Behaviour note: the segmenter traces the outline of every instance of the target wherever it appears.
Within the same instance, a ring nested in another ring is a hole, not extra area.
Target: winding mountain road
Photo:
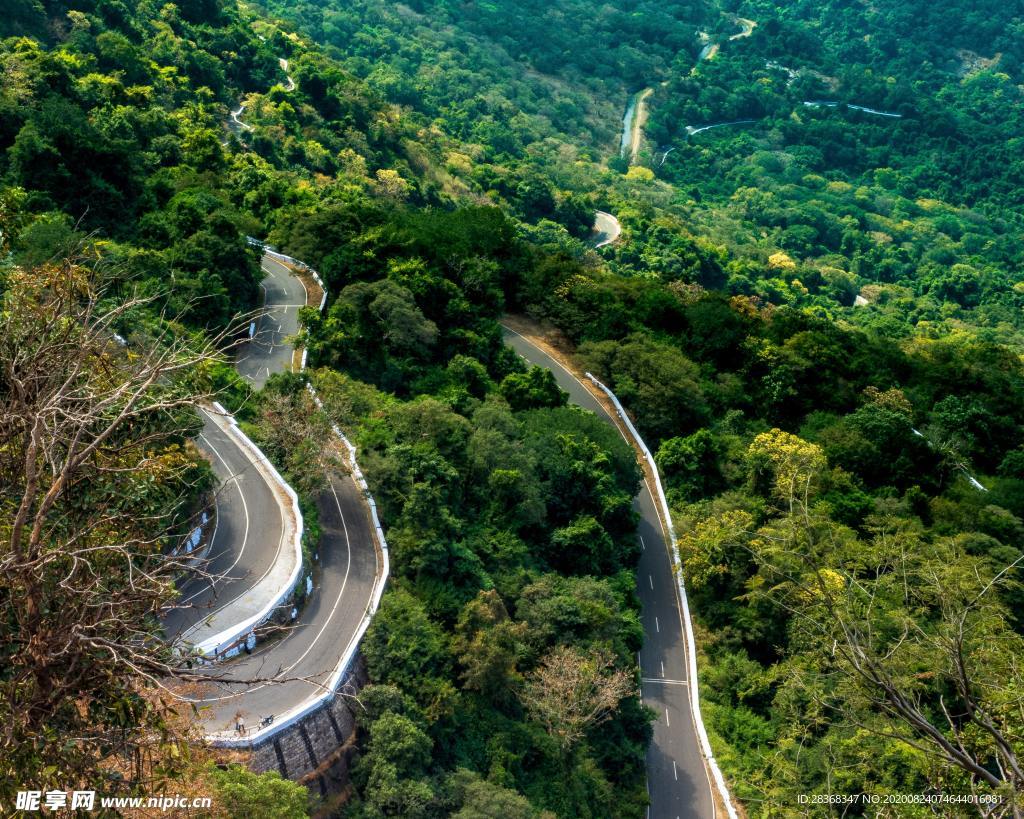
[[[287,715],[324,693],[341,659],[354,650],[361,623],[369,605],[380,565],[365,504],[350,476],[335,476],[317,502],[322,533],[320,547],[320,580],[298,618],[281,639],[267,643],[223,667],[223,679],[204,685],[191,700],[200,710],[202,725],[210,738],[236,737],[233,727],[239,713],[249,727],[256,727],[261,717]],[[269,679],[275,682],[250,682]]]
[[[334,688],[354,653],[381,574],[382,562],[365,497],[352,476],[337,474],[316,500],[321,532],[319,547],[319,581],[314,587],[310,567],[305,566],[299,582],[308,584],[306,602],[282,637],[258,644],[249,652],[220,665],[215,680],[198,685],[184,698],[198,708],[199,720],[209,740],[239,744],[235,724],[240,715],[251,734],[264,717],[274,717],[275,730],[308,710]],[[208,570],[224,577],[213,581],[196,578],[183,583],[181,606],[164,619],[167,635],[197,643],[197,630],[218,625],[209,621],[211,609],[221,614],[221,621],[244,622],[253,607],[244,605],[261,583],[272,577],[289,537],[289,510],[266,465],[258,469],[259,454],[242,445],[239,434],[231,434],[230,421],[209,411],[198,444],[209,455],[222,488],[218,494],[216,527],[208,557]],[[298,311],[310,300],[304,284],[289,268],[265,254],[261,261],[263,306],[251,327],[250,338],[238,349],[236,370],[257,389],[262,388],[272,374],[293,370],[294,350],[288,339],[299,331]],[[231,112],[228,126],[238,133],[254,130],[240,119],[245,103]],[[285,91],[297,88],[284,58],[278,61],[286,76]]]
[[[286,524],[289,513],[287,501],[254,456],[230,431],[230,422],[213,411],[203,408],[204,426],[197,443],[209,458],[220,485],[216,498],[216,522],[204,568],[209,575],[189,577],[181,584],[179,602],[164,617],[165,634],[172,643],[202,644],[212,636],[229,631],[258,612],[265,597],[258,593],[262,585],[284,582],[291,564],[281,565],[282,550],[287,549]],[[285,578],[276,577],[284,570]]]
[[[283,265],[267,256],[262,259],[262,270],[267,274],[261,285],[264,292],[264,304],[259,316],[254,323],[254,334],[239,350],[236,361],[236,367],[239,373],[257,388],[263,388],[271,373],[289,371],[292,365],[293,348],[286,340],[297,333],[299,328],[298,313],[300,308],[306,306],[306,291],[301,281]]]
[[[297,714],[323,695],[352,656],[381,571],[381,560],[365,500],[351,475],[335,475],[317,499],[321,532],[319,551],[319,583],[311,589],[302,611],[280,639],[270,640],[218,667],[219,677],[190,691],[187,700],[199,709],[199,720],[210,740],[239,738],[233,727],[239,714],[251,730],[264,717]],[[209,454],[222,487],[218,495],[217,527],[209,556],[211,570],[226,575],[215,587],[199,578],[185,583],[182,596],[193,606],[172,612],[167,622],[168,634],[189,636],[209,610],[194,605],[214,599],[223,613],[240,617],[249,611],[240,607],[255,582],[274,564],[285,537],[287,511],[272,483],[255,467],[253,457],[225,429],[228,421],[209,412],[198,444]],[[285,340],[298,329],[298,309],[306,304],[306,287],[288,268],[265,255],[263,261],[265,300],[251,340],[241,348],[236,363],[240,373],[257,387],[262,387],[271,374],[292,369],[293,348]]]
[[[686,653],[679,595],[666,541],[652,492],[646,481],[634,502],[634,508],[639,514],[638,536],[642,550],[637,569],[637,592],[641,602],[644,643],[639,657],[643,701],[658,714],[647,755],[649,802],[648,816],[652,819],[715,819],[716,812],[712,789],[695,732],[687,687]],[[503,330],[506,343],[528,362],[551,370],[561,388],[569,393],[571,401],[615,426],[615,421],[585,386],[552,357],[515,331],[505,326]]]
[[[621,233],[621,225],[615,216],[609,213],[602,211],[597,211],[595,217],[594,231],[595,231],[593,238],[595,242],[594,247],[597,248],[613,243],[618,239]]]

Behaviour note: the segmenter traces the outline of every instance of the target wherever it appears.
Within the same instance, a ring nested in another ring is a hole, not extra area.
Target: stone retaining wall
[[[339,693],[326,702],[323,706],[254,748],[247,766],[257,774],[275,769],[285,778],[305,784],[312,794],[326,799],[344,792],[348,785],[349,762],[355,750],[356,711],[359,707],[352,698],[366,684],[366,674],[361,659],[353,664],[353,673],[339,689]]]

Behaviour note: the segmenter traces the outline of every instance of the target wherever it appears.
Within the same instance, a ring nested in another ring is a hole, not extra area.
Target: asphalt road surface
[[[268,257],[262,259],[262,269],[267,275],[261,285],[264,292],[264,307],[255,322],[255,335],[239,348],[236,364],[239,373],[257,388],[262,388],[272,373],[290,371],[292,364],[293,347],[285,340],[298,332],[298,309],[306,305],[306,293],[301,281],[284,266]]]
[[[216,496],[216,515],[215,528],[205,568],[213,577],[194,576],[182,584],[178,607],[169,611],[163,620],[168,640],[173,641],[192,626],[228,607],[250,589],[274,563],[279,550],[286,547],[282,542],[283,519],[280,501],[262,473],[254,465],[251,454],[213,420],[211,413],[204,409],[204,427],[197,443],[210,459],[220,486]],[[240,614],[238,623],[246,618]]]
[[[645,482],[633,505],[641,517],[638,527],[638,535],[642,549],[637,569],[637,590],[642,606],[642,620],[645,636],[639,659],[642,678],[642,700],[658,714],[647,755],[648,785],[650,800],[648,815],[652,819],[714,819],[715,811],[710,782],[699,748],[690,709],[684,636],[679,596],[668,549],[652,495]],[[613,420],[588,390],[556,361],[521,336],[505,328],[505,341],[528,362],[551,370],[561,388],[569,393],[571,401],[613,424]]]
[[[317,500],[321,532],[319,548],[320,576],[299,617],[278,637],[257,645],[253,651],[217,666],[218,680],[198,687],[189,697],[200,709],[200,719],[207,734],[232,730],[238,713],[250,728],[257,726],[261,717],[278,716],[319,695],[353,639],[372,597],[378,569],[378,556],[368,510],[357,485],[349,475],[336,475]],[[229,592],[219,588],[219,599],[229,599],[246,588],[246,579],[261,575],[261,554],[269,565],[274,553],[269,544],[281,542],[282,518],[268,487],[255,470],[245,471],[245,454],[235,450],[225,456],[226,465],[218,466],[218,455],[234,442],[209,422],[198,443],[210,454],[223,485],[218,503],[218,526],[211,554],[215,568],[237,562],[238,582]],[[239,352],[237,369],[259,388],[271,374],[292,368],[292,348],[284,339],[298,330],[297,308],[305,305],[306,294],[301,282],[282,265],[264,256],[263,260],[265,301],[255,338]],[[306,583],[307,567],[299,583]]]
[[[606,212],[601,211],[597,211],[595,217],[594,232],[595,249],[616,241],[621,233],[621,226],[616,217]]]
[[[298,619],[281,638],[257,646],[251,655],[244,654],[220,666],[221,681],[205,684],[192,701],[202,710],[200,718],[207,734],[233,730],[236,715],[241,713],[247,726],[256,727],[261,717],[278,716],[323,692],[319,685],[326,682],[351,642],[369,604],[379,563],[367,510],[357,486],[349,476],[336,476],[317,501],[322,532],[320,547],[320,580]],[[252,682],[269,679],[275,682]]]

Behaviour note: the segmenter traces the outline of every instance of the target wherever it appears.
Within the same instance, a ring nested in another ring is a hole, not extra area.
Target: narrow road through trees
[[[621,226],[616,217],[609,213],[602,211],[597,211],[595,217],[594,232],[595,248],[599,248],[605,245],[615,242],[619,237],[621,233]]]
[[[321,532],[319,547],[319,583],[309,593],[302,610],[280,638],[271,640],[220,666],[220,679],[204,684],[186,698],[200,709],[200,720],[208,737],[215,742],[244,740],[234,730],[236,715],[242,714],[245,724],[253,729],[263,717],[275,716],[273,729],[285,728],[289,717],[304,713],[337,686],[356,648],[383,567],[365,499],[351,475],[335,475],[316,500]],[[183,598],[201,602],[214,599],[219,610],[243,605],[254,583],[271,565],[285,533],[284,513],[274,499],[274,489],[253,467],[251,454],[241,450],[223,428],[227,422],[210,414],[198,443],[210,456],[223,487],[218,494],[217,526],[210,554],[210,571],[226,575],[212,587],[209,581],[196,579],[184,585]],[[298,309],[306,304],[307,293],[301,281],[284,265],[266,256],[263,260],[265,302],[251,340],[240,351],[236,362],[240,373],[260,388],[273,373],[292,369],[293,349],[286,339],[298,330]],[[178,634],[200,622],[210,609],[187,609],[173,613],[173,634]],[[306,566],[300,583],[310,576],[313,568]]]
[[[711,786],[695,732],[687,687],[686,651],[679,596],[666,541],[651,488],[645,483],[633,506],[639,514],[638,536],[642,550],[637,569],[637,592],[642,605],[642,620],[645,638],[639,658],[643,701],[657,713],[652,741],[647,756],[650,819],[714,819],[716,812]],[[528,362],[551,370],[561,388],[569,393],[571,401],[614,425],[615,421],[585,386],[551,356],[511,329],[504,328],[505,342]]]
[[[298,310],[306,304],[306,292],[300,280],[282,264],[265,256],[261,267],[267,275],[261,285],[264,295],[263,310],[254,323],[252,338],[240,348],[236,361],[236,369],[257,388],[263,387],[272,372],[287,372],[292,367],[293,347],[287,340],[299,331]]]

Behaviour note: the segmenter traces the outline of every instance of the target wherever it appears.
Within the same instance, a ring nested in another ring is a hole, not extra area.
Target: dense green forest
[[[883,4],[872,13],[851,15],[822,3],[812,13],[800,5],[777,17],[753,6],[745,10],[762,21],[750,37],[724,44],[718,54],[656,87],[647,134],[648,160],[657,174],[690,195],[689,210],[709,209],[727,218],[728,244],[744,246],[745,265],[729,271],[726,285],[732,292],[754,294],[771,301],[833,308],[837,303],[858,308],[845,313],[851,321],[902,336],[925,325],[944,335],[965,323],[984,327],[988,335],[1018,346],[1021,308],[1019,289],[1022,167],[1018,147],[1021,124],[1019,21],[991,9],[983,27],[951,4]],[[684,127],[751,119],[747,124],[717,128],[687,137]]]
[[[697,634],[705,723],[728,782],[751,816],[831,815],[829,806],[799,806],[799,793],[993,793],[1019,806],[1024,789],[1021,705],[1024,601],[1017,570],[1024,536],[1024,426],[1021,105],[1024,17],[1014,4],[907,1],[725,4],[450,3],[181,1],[17,0],[0,21],[0,244],[7,359],[26,339],[18,313],[62,317],[48,287],[66,268],[113,300],[137,292],[152,301],[110,325],[135,345],[167,337],[194,342],[223,329],[258,300],[259,259],[244,237],[260,236],[320,270],[330,295],[325,312],[303,311],[303,339],[326,414],[354,438],[392,546],[392,581],[362,647],[371,684],[364,690],[348,816],[643,816],[650,715],[635,696],[636,652],[643,638],[635,586],[635,458],[616,431],[570,406],[546,370],[528,369],[502,344],[498,318],[513,311],[562,333],[582,363],[618,393],[656,457],[673,510]],[[324,462],[309,442],[326,428],[304,393],[305,375],[276,376],[255,396],[222,364],[202,363],[197,380],[219,385],[301,492],[316,488]],[[123,517],[156,504],[191,510],[210,480],[185,438],[197,421],[177,416],[158,425],[166,452],[194,471],[186,488],[162,475],[154,490],[133,485]],[[162,773],[239,796],[239,811],[267,803],[292,816],[301,797],[279,783],[175,757]],[[119,684],[80,683],[103,729],[172,730],[124,676]],[[40,742],[2,768],[10,788],[36,770],[106,771],[111,746]],[[573,669],[615,700],[591,725],[559,723],[552,682]],[[620,119],[631,93],[651,87],[637,165],[619,154]],[[11,671],[0,671],[0,708],[17,715],[31,675],[5,645]],[[79,736],[88,724],[77,709],[43,699],[31,718]],[[616,213],[624,229],[621,241],[595,252],[586,243],[596,206]],[[0,451],[12,477],[32,436],[9,424]],[[166,584],[131,602],[141,619],[170,594]],[[105,347],[96,354],[95,379],[118,370]],[[15,510],[5,493],[0,531],[8,539]],[[243,101],[246,129],[227,125]],[[751,120],[691,134],[685,128]],[[284,430],[282,413],[309,423]]]
[[[138,293],[147,305],[114,316],[109,327],[140,347],[164,333],[186,339],[218,331],[255,303],[259,267],[245,235],[266,235],[321,267],[334,298],[321,325],[310,316],[308,345],[316,363],[344,370],[318,369],[315,377],[331,412],[360,397],[359,412],[336,415],[366,449],[367,470],[389,529],[396,567],[387,597],[364,649],[371,675],[353,811],[373,815],[445,815],[496,802],[511,816],[641,814],[644,800],[643,761],[649,727],[632,682],[633,658],[642,638],[630,567],[634,554],[630,502],[639,478],[631,454],[613,430],[570,408],[548,373],[527,370],[502,346],[498,327],[506,286],[531,253],[514,239],[515,224],[492,207],[449,209],[469,189],[440,162],[451,141],[385,101],[316,46],[224,3],[137,8],[99,2],[56,7],[26,6],[12,37],[4,41],[3,239],[6,271],[29,271],[43,283],[51,262],[70,256],[84,275],[102,278],[104,305]],[[256,396],[227,367],[206,361],[192,380],[219,386],[301,493],[313,491],[324,472],[307,440],[294,452],[273,413],[311,414],[300,378],[278,378]],[[609,708],[567,734],[551,715],[543,677],[576,667],[611,697]],[[191,778],[213,793],[244,795],[241,806],[268,797],[286,813],[294,808],[294,793],[267,782],[207,773],[200,757],[164,761],[161,776]],[[105,694],[111,712],[96,712],[100,735],[114,722],[176,734],[174,715],[145,705],[131,676]],[[107,771],[116,744],[52,747],[49,778]],[[10,787],[34,770],[32,755],[10,759]],[[423,639],[395,642],[385,635],[406,620]],[[149,590],[155,607],[174,593],[167,577]],[[226,127],[241,98],[250,129]],[[58,704],[50,730],[75,729]],[[277,60],[284,55],[298,88],[287,89]],[[577,206],[573,214],[580,232],[589,228],[589,214]],[[183,491],[192,503],[205,485],[193,479]],[[306,435],[324,431],[323,423],[307,416]],[[4,285],[10,300],[19,294],[11,277]],[[195,431],[193,418],[172,441]],[[558,787],[571,774],[574,788]]]
[[[630,240],[604,253],[616,273],[678,280],[801,307],[817,307],[856,323],[903,336],[916,326],[944,335],[965,323],[985,328],[991,337],[1019,345],[1021,295],[1019,289],[1022,166],[1020,156],[1021,17],[1010,5],[973,10],[968,16],[954,3],[882,3],[863,13],[846,4],[742,4],[724,9],[672,4],[651,8],[642,2],[599,14],[568,1],[534,7],[502,3],[452,18],[444,3],[417,7],[322,2],[267,5],[337,50],[340,59],[383,96],[420,113],[468,145],[448,162],[470,176],[482,192],[533,225],[536,240],[583,252],[553,222],[582,237],[565,205],[581,198],[616,211]],[[623,179],[626,164],[617,155],[620,114],[633,90],[653,88],[638,167]],[[685,129],[749,119],[748,123],[688,136]],[[735,37],[738,15],[758,23],[749,37]],[[700,60],[702,42],[719,46],[711,58]],[[848,103],[899,117],[846,108]]]
[[[342,8],[324,4],[275,9],[337,48],[343,61],[379,91],[477,146],[455,161],[486,194],[522,220],[520,234],[538,247],[503,286],[507,305],[558,326],[580,345],[582,360],[619,392],[657,453],[683,533],[681,544],[699,622],[709,730],[737,793],[795,813],[795,797],[844,776],[845,789],[918,791],[957,775],[912,744],[878,694],[882,682],[865,683],[830,648],[841,636],[805,623],[851,620],[867,631],[918,628],[913,644],[853,645],[889,659],[878,674],[911,693],[944,728],[941,705],[957,680],[943,660],[950,621],[977,618],[976,655],[988,641],[999,648],[970,674],[1013,689],[1022,605],[1012,574],[1000,574],[1019,557],[1022,514],[1019,331],[1019,192],[1018,20],[992,8],[980,28],[948,8],[889,4],[866,16],[818,4],[788,9],[743,6],[680,18],[689,37],[667,61],[660,36],[634,32],[647,57],[633,64],[619,52],[616,30],[565,2],[537,10],[499,9],[524,24],[495,31],[484,12],[454,19],[437,7],[426,16],[375,6]],[[604,265],[585,252],[559,205],[576,198],[613,208],[628,238],[603,252]],[[645,85],[655,88],[638,170],[616,158],[618,118],[607,99]],[[833,577],[888,602],[888,623],[877,622],[856,597],[799,590],[811,578]],[[298,237],[281,237],[287,246],[351,277],[364,275],[350,252],[336,259]],[[539,106],[527,91],[556,59],[564,66],[546,97],[556,104],[571,90],[577,110]],[[485,110],[487,127],[467,132],[462,118],[473,83],[488,90],[475,104],[514,103]],[[331,322],[346,333],[323,352],[358,343],[347,331],[358,314],[347,310],[312,325],[314,350]],[[772,480],[781,471],[805,483],[800,516]],[[1013,734],[1013,699],[996,695],[984,706]],[[686,137],[681,126],[754,118],[750,125]],[[562,52],[559,37],[569,30],[587,33],[571,57]],[[371,380],[399,379],[377,350]],[[886,582],[894,573],[915,578],[912,598]],[[990,580],[998,591],[981,612],[972,605]],[[749,37],[735,37],[737,15],[758,22]],[[442,51],[441,63],[424,67],[422,42]],[[565,30],[534,30],[540,18],[565,20]],[[587,76],[580,66],[609,62],[614,70]],[[699,62],[702,42],[720,43],[714,57]],[[822,101],[857,105],[899,117],[844,107],[803,104]],[[493,139],[489,119],[504,113],[504,129]],[[805,571],[794,579],[786,561],[795,558]],[[977,754],[996,765],[991,744]]]
[[[390,588],[362,646],[373,685],[363,692],[367,753],[353,771],[361,798],[351,809],[352,816],[435,816],[462,808],[466,817],[492,802],[509,816],[642,814],[648,716],[638,702],[630,674],[615,715],[566,740],[559,725],[538,723],[533,696],[545,671],[604,658],[587,672],[610,684],[632,669],[642,638],[632,570],[637,551],[631,502],[640,476],[632,453],[615,431],[589,414],[568,407],[550,372],[525,366],[502,342],[497,320],[504,309],[506,288],[531,261],[528,249],[513,238],[513,224],[494,207],[426,212],[362,202],[291,213],[271,238],[320,266],[334,299],[323,316],[308,309],[306,319],[312,376],[330,417],[352,433],[389,532],[393,565]],[[301,393],[301,379],[280,379],[267,388]]]
[[[791,308],[760,308],[753,300],[563,269],[556,278],[526,279],[523,295],[579,341],[583,361],[628,403],[657,458],[675,514],[693,610],[702,627],[704,719],[737,793],[797,816],[796,795],[823,791],[920,792],[941,781],[965,784],[930,754],[889,738],[905,735],[887,705],[881,681],[860,678],[850,657],[861,651],[878,662],[879,675],[941,723],[941,699],[956,685],[949,645],[951,621],[971,620],[970,675],[993,696],[984,706],[1008,732],[1020,731],[1012,687],[1021,682],[1014,658],[1022,648],[1020,585],[1002,572],[1020,561],[1024,491],[1020,460],[1022,376],[1018,357],[1003,347],[966,336],[901,344]],[[836,649],[854,634],[862,636],[847,655]],[[967,475],[979,476],[985,490],[972,486]],[[988,745],[982,758],[999,755]],[[541,295],[569,291],[568,298]]]

